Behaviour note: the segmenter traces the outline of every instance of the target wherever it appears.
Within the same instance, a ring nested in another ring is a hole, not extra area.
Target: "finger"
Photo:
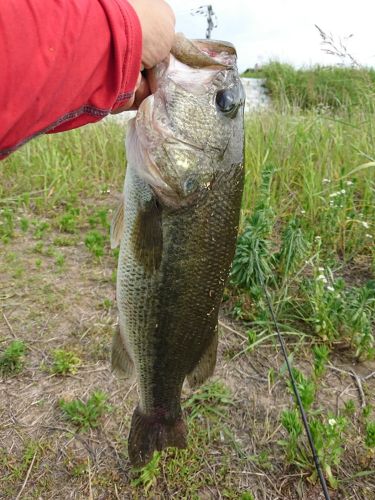
[[[133,102],[131,107],[128,109],[136,110],[138,109],[141,103],[144,99],[150,95],[150,88],[147,80],[142,74],[142,76],[139,87],[135,93],[135,98]]]

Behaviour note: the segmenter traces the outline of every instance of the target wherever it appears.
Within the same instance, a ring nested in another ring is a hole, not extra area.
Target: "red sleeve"
[[[124,103],[133,93],[141,66],[142,37],[140,24],[135,12],[126,0],[1,0],[0,20],[0,160],[26,142],[39,134],[64,131],[97,121]]]

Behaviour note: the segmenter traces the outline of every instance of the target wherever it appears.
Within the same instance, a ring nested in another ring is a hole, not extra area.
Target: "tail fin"
[[[128,442],[128,447],[129,457],[132,464],[137,467],[146,465],[151,458],[155,450],[159,451],[167,447],[186,448],[186,427],[182,415],[176,419],[171,420],[158,416],[150,416],[142,414],[137,406],[133,414]]]

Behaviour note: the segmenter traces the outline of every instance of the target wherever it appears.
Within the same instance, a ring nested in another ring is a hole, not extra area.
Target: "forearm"
[[[1,108],[0,135],[0,158],[4,157],[25,142],[41,133],[63,131],[96,121],[122,105],[132,96],[140,70],[142,45],[141,27],[137,15],[126,0],[68,0],[62,1],[46,0],[6,0],[0,7],[0,104]]]

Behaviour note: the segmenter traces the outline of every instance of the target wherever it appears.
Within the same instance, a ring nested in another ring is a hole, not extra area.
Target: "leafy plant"
[[[343,451],[343,433],[347,425],[345,417],[337,417],[329,416],[327,422],[321,418],[310,418],[310,429],[321,466],[331,487],[336,489],[338,484],[333,472],[332,468],[339,465]],[[282,440],[278,442],[286,451],[286,457],[289,463],[293,464],[298,467],[311,472],[309,480],[313,482],[317,481],[317,475],[307,442],[304,436],[297,409],[282,412],[281,422],[288,434],[288,439]]]
[[[160,475],[160,468],[159,464],[161,456],[161,452],[154,452],[152,459],[142,468],[134,469],[135,472],[138,473],[138,477],[132,480],[131,484],[135,487],[142,486],[146,493],[156,484],[157,480]]]
[[[65,375],[70,374],[74,375],[78,371],[78,367],[80,366],[81,362],[80,358],[72,352],[61,349],[57,349],[53,351],[53,358],[51,370],[54,374]]]
[[[300,220],[294,216],[289,221],[285,229],[282,234],[281,240],[282,239],[280,251],[276,256],[278,261],[279,272],[282,276],[286,277],[298,267],[307,254],[309,247],[309,245],[302,230]]]
[[[270,237],[274,223],[275,214],[270,207],[270,197],[271,183],[275,169],[272,165],[264,168],[262,175],[262,180],[260,188],[260,199],[252,215],[247,217],[244,222],[244,229],[238,238],[236,250],[232,266],[231,275],[232,282],[239,287],[250,291],[259,287],[262,282],[272,279],[275,260],[271,247]]]
[[[309,409],[314,401],[316,390],[316,386],[313,380],[309,379],[304,376],[302,372],[295,368],[292,368],[293,375],[295,379],[298,391],[300,395],[301,399],[303,405],[305,410]],[[291,380],[288,379],[287,384],[290,392],[294,397],[294,393]]]
[[[42,239],[47,231],[50,229],[50,226],[48,222],[44,221],[33,221],[34,229],[34,236],[38,239]]]
[[[11,209],[6,208],[0,210],[0,239],[5,243],[9,242],[9,240],[13,238],[14,234],[14,215]]]
[[[105,238],[102,234],[95,230],[94,230],[87,233],[85,239],[85,244],[86,246],[91,252],[95,257],[100,257],[104,255],[104,248],[106,239]]]
[[[111,406],[106,403],[107,399],[107,395],[100,391],[95,391],[90,397],[86,403],[84,403],[79,399],[68,402],[62,399],[59,402],[60,407],[67,418],[81,430],[86,430],[89,428],[95,428],[99,426],[99,419],[107,412],[111,411]]]
[[[314,373],[316,377],[320,377],[325,371],[325,366],[327,363],[330,351],[328,347],[324,344],[320,345],[316,345],[313,347],[314,361]]]
[[[367,421],[366,428],[365,443],[367,447],[371,448],[375,448],[375,420],[368,422]]]
[[[5,350],[0,357],[0,374],[4,375],[8,375],[19,372],[23,368],[24,360],[24,356],[26,349],[24,342],[20,340],[13,340],[10,344]]]
[[[80,212],[81,211],[77,208],[70,207],[68,211],[61,215],[58,220],[58,225],[61,232],[70,233],[75,233],[77,230],[78,217]]]
[[[196,392],[185,401],[183,407],[189,410],[190,418],[193,419],[200,416],[223,416],[228,407],[232,402],[230,391],[226,386],[219,382],[213,382],[204,385]]]

